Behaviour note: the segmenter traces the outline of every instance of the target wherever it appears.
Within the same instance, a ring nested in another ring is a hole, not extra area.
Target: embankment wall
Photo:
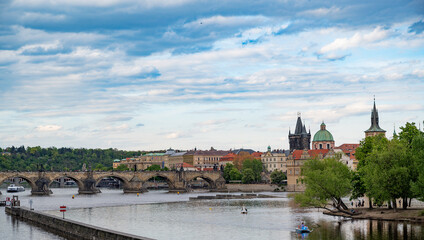
[[[272,184],[226,184],[227,190],[224,192],[253,192],[271,192],[275,190],[277,188],[279,188],[278,185]]]
[[[38,226],[50,232],[52,232],[68,239],[83,239],[92,240],[97,239],[112,240],[151,240],[147,238],[134,235],[111,230],[67,219],[63,219],[60,217],[55,216],[45,213],[28,209],[24,207],[6,207],[5,209],[6,213],[28,222],[33,223]]]

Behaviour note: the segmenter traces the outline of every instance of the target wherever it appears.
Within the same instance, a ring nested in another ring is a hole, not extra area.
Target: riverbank
[[[202,200],[221,199],[247,199],[266,198],[278,198],[278,197],[270,195],[260,194],[241,194],[237,195],[229,194],[218,194],[214,196],[206,195],[208,196],[204,196],[190,197],[189,200]]]
[[[335,213],[328,211],[322,212],[327,215],[335,216],[339,216],[354,219],[364,219],[373,220],[396,221],[404,221],[413,223],[417,223],[424,224],[424,208],[414,208],[403,210],[405,209],[397,209],[395,213],[393,209],[390,210],[385,208],[376,208],[372,209],[360,208],[352,208],[359,214],[355,215],[349,215],[341,212]]]
[[[281,190],[278,185],[274,184],[226,184],[226,190],[222,191],[215,191],[218,192],[268,192],[281,191]]]

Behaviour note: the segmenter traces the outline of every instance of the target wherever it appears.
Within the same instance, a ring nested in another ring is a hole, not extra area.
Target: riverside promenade
[[[107,240],[153,240],[150,238],[142,237],[130,234],[112,230],[99,227],[75,221],[62,218],[41,212],[32,210],[25,207],[18,207],[6,207],[4,212],[21,220],[29,222],[46,230],[68,239],[73,239],[77,240],[81,239],[86,240],[100,239]]]

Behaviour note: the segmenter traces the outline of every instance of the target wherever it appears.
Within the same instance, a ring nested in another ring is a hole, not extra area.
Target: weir
[[[73,240],[73,239],[77,240],[81,239],[88,240],[95,239],[112,240],[151,240],[153,239],[107,229],[87,224],[71,220],[66,219],[41,212],[28,209],[24,207],[5,207],[5,212],[21,220],[23,220],[36,225],[48,231],[67,238]]]

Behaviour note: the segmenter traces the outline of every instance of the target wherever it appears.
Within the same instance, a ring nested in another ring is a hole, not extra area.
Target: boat
[[[296,232],[301,234],[304,233],[309,233],[312,231],[310,230],[306,227],[301,227],[303,228],[296,228]]]
[[[248,213],[247,209],[243,206],[241,212],[241,214],[247,214]]]
[[[7,192],[20,192],[25,191],[25,188],[22,186],[16,186],[15,184],[11,184],[7,189]]]

